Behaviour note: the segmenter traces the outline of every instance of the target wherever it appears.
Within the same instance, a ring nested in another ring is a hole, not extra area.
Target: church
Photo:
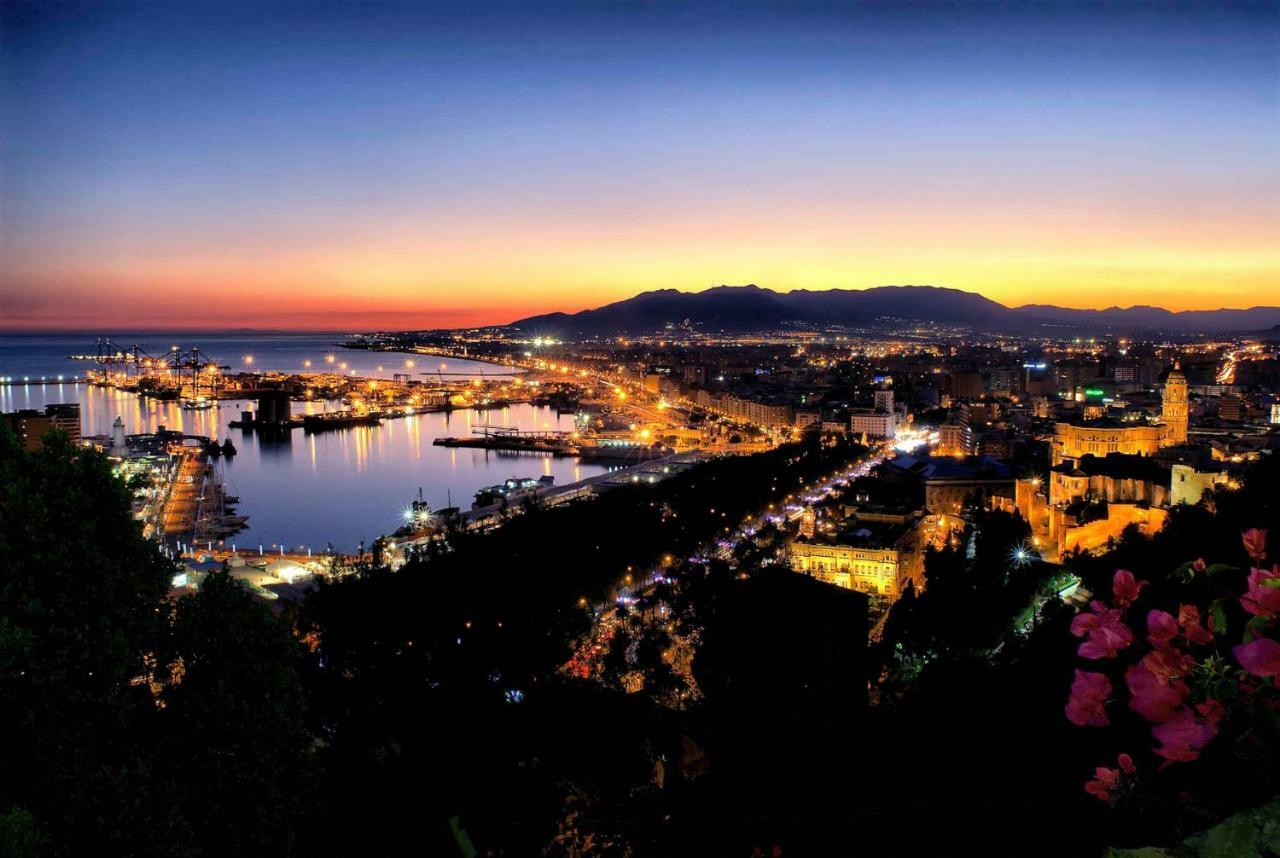
[[[1187,378],[1176,361],[1164,385],[1161,421],[1153,424],[1129,424],[1109,419],[1080,422],[1060,422],[1055,425],[1052,447],[1052,464],[1057,465],[1066,460],[1076,461],[1087,455],[1104,457],[1112,453],[1147,456],[1154,455],[1160,448],[1186,443],[1189,420]]]

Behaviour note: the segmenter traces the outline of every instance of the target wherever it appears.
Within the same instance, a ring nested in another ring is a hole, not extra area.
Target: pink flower
[[[1213,640],[1213,634],[1201,624],[1200,615],[1197,606],[1184,604],[1179,607],[1178,623],[1187,641],[1193,644],[1207,644]]]
[[[1201,557],[1192,562],[1192,567],[1195,572],[1203,572],[1207,568],[1207,564]]]
[[[1076,670],[1068,701],[1065,708],[1067,719],[1078,726],[1105,726],[1109,724],[1104,705],[1111,695],[1112,687],[1110,680],[1104,675],[1100,673]]]
[[[1224,707],[1217,699],[1209,698],[1196,705],[1196,710],[1205,721],[1210,724],[1215,726],[1225,717],[1226,711]]]
[[[1110,801],[1112,791],[1120,785],[1120,771],[1099,766],[1095,770],[1095,775],[1093,779],[1087,782],[1084,786],[1085,791],[1103,801]]]
[[[1248,590],[1240,599],[1241,605],[1246,611],[1256,616],[1273,617],[1280,613],[1280,564],[1276,564],[1270,571],[1260,568],[1251,569],[1248,579]]]
[[[1150,672],[1162,682],[1168,683],[1185,676],[1191,672],[1195,665],[1195,660],[1179,650],[1169,647],[1151,651],[1143,656],[1139,663],[1141,667]]]
[[[1130,708],[1148,721],[1159,723],[1171,720],[1177,715],[1189,693],[1187,685],[1178,679],[1180,667],[1175,663],[1171,664],[1169,659],[1156,651],[1144,657],[1139,663],[1128,668],[1125,675],[1126,683],[1131,693]],[[1164,652],[1178,656],[1171,649]]]
[[[1095,768],[1095,777],[1084,785],[1084,791],[1106,802],[1110,802],[1113,794],[1116,790],[1121,789],[1136,772],[1136,767],[1128,754],[1120,753],[1117,760],[1118,770],[1100,766]]]
[[[1166,759],[1166,765],[1176,762],[1187,762],[1197,759],[1200,751],[1217,734],[1217,723],[1221,716],[1220,703],[1216,709],[1208,706],[1208,718],[1204,715],[1204,708],[1199,715],[1189,707],[1183,707],[1170,719],[1164,723],[1155,725],[1151,728],[1153,736],[1162,745],[1153,752]]]
[[[1178,623],[1172,615],[1164,611],[1152,609],[1147,616],[1148,633],[1147,640],[1155,647],[1167,647],[1178,632]]]
[[[1242,533],[1242,540],[1246,551],[1256,562],[1261,563],[1265,557],[1266,553],[1267,530],[1254,528]]]
[[[1088,636],[1087,640],[1078,647],[1078,654],[1084,658],[1091,659],[1112,658],[1134,641],[1133,632],[1120,620],[1121,611],[1117,609],[1109,609],[1101,602],[1096,600],[1090,603],[1090,613],[1081,613],[1074,618],[1071,625],[1071,633],[1078,637]]]
[[[1119,608],[1124,608],[1135,602],[1141,591],[1149,583],[1145,581],[1136,581],[1131,571],[1121,569],[1116,571],[1113,578],[1113,595],[1115,603]]]
[[[1280,675],[1280,643],[1270,638],[1258,637],[1251,642],[1234,647],[1232,651],[1239,663],[1251,674],[1261,677],[1275,676]]]

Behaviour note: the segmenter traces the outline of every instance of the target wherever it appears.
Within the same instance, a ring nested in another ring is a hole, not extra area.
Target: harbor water
[[[67,402],[80,402],[83,435],[109,435],[114,418],[120,416],[128,434],[156,431],[159,427],[220,439],[231,438],[238,455],[214,461],[230,495],[240,496],[238,512],[249,517],[249,528],[227,541],[242,550],[324,550],[328,545],[348,551],[400,526],[402,513],[420,489],[435,509],[451,504],[468,509],[477,490],[512,477],[552,475],[558,485],[606,472],[606,466],[581,464],[571,457],[433,446],[436,437],[469,435],[473,428],[488,424],[531,430],[572,430],[572,417],[521,403],[496,410],[424,414],[384,421],[381,425],[306,434],[300,428],[273,440],[227,425],[255,404],[227,399],[208,411],[185,411],[177,404],[79,383],[0,385],[0,412]],[[113,338],[123,348],[138,342],[159,346],[147,349],[154,356],[177,344],[185,350],[195,346],[232,372],[276,370],[290,372],[327,371],[388,378],[394,373],[496,374],[512,372],[509,368],[458,359],[341,349],[335,345],[341,338],[335,334],[218,335],[164,334]],[[68,360],[67,355],[94,351],[94,336],[0,336],[0,377],[80,376],[94,364]],[[314,413],[342,407],[336,403],[310,402],[293,404],[294,413]]]

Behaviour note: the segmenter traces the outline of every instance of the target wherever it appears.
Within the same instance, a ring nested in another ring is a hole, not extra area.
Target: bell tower
[[[1187,439],[1189,422],[1187,378],[1181,369],[1179,361],[1175,361],[1174,366],[1167,377],[1164,388],[1162,414],[1163,422],[1167,428],[1163,441],[1164,446],[1184,443]]]

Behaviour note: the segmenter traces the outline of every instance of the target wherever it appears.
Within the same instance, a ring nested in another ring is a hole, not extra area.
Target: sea
[[[480,425],[496,425],[531,430],[572,430],[572,417],[547,408],[520,404],[489,412],[464,410],[394,419],[372,427],[356,427],[308,435],[299,428],[277,440],[228,426],[255,403],[224,399],[215,410],[183,411],[178,405],[77,382],[94,363],[74,360],[69,356],[97,353],[97,334],[0,334],[0,378],[18,379],[18,384],[0,385],[0,413],[72,401],[80,404],[83,435],[108,435],[118,415],[130,435],[164,428],[221,439],[231,438],[238,455],[214,461],[229,494],[240,497],[238,513],[248,516],[248,529],[225,541],[239,550],[350,551],[400,527],[403,513],[419,494],[437,509],[452,505],[468,509],[477,490],[512,477],[554,476],[557,486],[606,472],[606,466],[579,463],[574,457],[433,446],[436,437],[469,435]],[[224,371],[340,372],[387,379],[396,373],[490,376],[513,372],[509,367],[453,358],[345,349],[341,345],[345,335],[333,333],[160,333],[112,334],[112,342],[123,350],[139,344],[149,355],[161,356],[172,348],[199,349],[202,355],[228,368]],[[294,413],[314,413],[339,404],[293,403]],[[60,376],[63,382],[48,385],[20,382]]]

